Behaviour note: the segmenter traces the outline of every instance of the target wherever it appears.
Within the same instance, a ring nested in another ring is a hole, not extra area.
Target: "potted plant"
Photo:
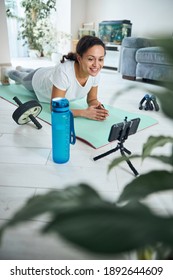
[[[36,50],[38,56],[39,53],[41,57],[42,56],[44,55],[43,51],[43,47],[41,43],[39,41],[40,38],[45,38],[46,41],[47,39],[44,33],[45,30],[40,30],[40,32],[34,32],[34,28],[38,30],[39,26],[41,28],[39,24],[41,20],[43,20],[48,23],[51,21],[51,16],[53,11],[56,11],[56,0],[25,0],[21,0],[20,4],[23,9],[25,17],[19,17],[18,15],[14,14],[14,11],[9,8],[8,8],[7,12],[7,16],[15,18],[20,22],[20,28],[18,36],[18,39],[23,39],[24,41],[24,45],[28,45],[29,50]],[[48,30],[51,31],[51,29]]]
[[[45,18],[43,18],[38,20],[34,28],[33,29],[33,35],[34,35],[36,39],[35,41],[37,44],[38,45],[42,47],[42,51],[44,55],[49,57],[50,56],[55,53],[55,54],[64,52],[63,51],[64,47],[68,41],[71,37],[68,33],[62,31],[58,31],[55,27],[56,26],[53,20]]]

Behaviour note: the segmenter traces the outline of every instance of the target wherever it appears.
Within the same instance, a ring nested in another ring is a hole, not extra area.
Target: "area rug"
[[[74,118],[75,131],[77,138],[81,139],[90,145],[94,148],[99,148],[103,146],[108,144],[108,137],[110,132],[111,126],[117,123],[124,121],[125,117],[129,120],[136,118],[140,118],[140,123],[138,129],[138,131],[142,130],[151,126],[157,124],[157,122],[154,118],[138,113],[130,113],[115,107],[104,104],[105,108],[109,111],[109,117],[105,121],[101,122],[87,119],[83,118]],[[36,99],[35,95],[27,90],[21,85],[11,84],[12,85],[4,86],[0,85],[0,97],[16,105],[15,101],[13,99],[16,95],[22,103],[26,102],[30,100]],[[42,110],[38,117],[39,118],[48,123],[51,124],[51,119],[50,104],[45,103],[41,103],[42,107]],[[70,108],[73,109],[75,108],[78,109],[86,108],[86,103],[85,99],[84,99],[73,102],[70,102]]]

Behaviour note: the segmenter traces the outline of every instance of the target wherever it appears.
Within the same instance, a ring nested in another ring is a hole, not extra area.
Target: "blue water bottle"
[[[52,151],[53,161],[57,163],[64,163],[68,161],[70,157],[70,143],[75,144],[76,139],[74,129],[74,124],[73,115],[71,111],[69,109],[69,101],[65,98],[61,98],[57,97],[59,98],[53,98],[52,101]]]

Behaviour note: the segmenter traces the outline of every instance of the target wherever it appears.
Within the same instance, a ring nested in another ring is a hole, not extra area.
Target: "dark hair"
[[[77,63],[77,54],[81,56],[90,48],[96,45],[101,45],[104,49],[104,55],[106,54],[106,50],[105,45],[102,40],[97,37],[88,35],[85,35],[79,40],[76,46],[76,53],[70,52],[66,55],[63,55],[61,62],[62,63],[66,60],[64,59],[76,61]]]

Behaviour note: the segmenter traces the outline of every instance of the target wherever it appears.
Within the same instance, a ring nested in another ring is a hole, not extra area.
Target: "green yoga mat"
[[[109,117],[105,121],[101,122],[87,119],[83,118],[74,118],[75,132],[77,137],[82,140],[86,142],[95,148],[98,148],[105,145],[109,143],[108,140],[110,129],[112,125],[123,121],[126,116],[130,120],[136,118],[140,118],[141,120],[138,129],[138,131],[154,125],[158,123],[155,119],[145,115],[139,114],[130,113],[120,109],[104,104],[105,108],[109,110]],[[0,96],[5,99],[14,104],[16,104],[13,99],[15,95],[20,99],[22,103],[36,98],[34,93],[28,91],[21,85],[11,84],[13,85],[4,86],[0,85]],[[45,103],[41,103],[43,108],[40,114],[39,113],[39,118],[43,120],[48,123],[51,123],[50,104]],[[86,101],[84,99],[73,102],[70,102],[70,109],[78,108],[79,109],[86,108]]]

